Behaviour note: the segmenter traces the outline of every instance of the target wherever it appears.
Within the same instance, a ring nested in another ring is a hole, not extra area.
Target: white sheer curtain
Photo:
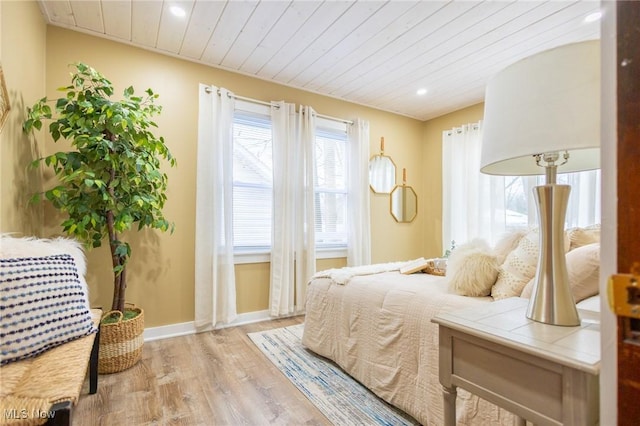
[[[480,163],[482,132],[482,122],[460,126],[443,132],[443,164],[443,249],[449,248],[453,240],[457,245],[481,237],[492,243],[505,230],[504,197],[504,178],[480,173]]]
[[[295,105],[277,101],[271,109],[273,137],[273,215],[270,290],[270,316],[281,316],[303,311],[306,294],[306,284],[315,271],[314,177],[315,120],[313,110],[309,107],[300,107],[300,114],[296,114]]]
[[[559,184],[567,184],[571,186],[565,221],[565,228],[582,227],[601,223],[601,208],[600,204],[601,194],[601,170],[582,171],[581,172],[560,174],[556,177]],[[525,178],[528,182],[526,186],[527,194],[529,194],[529,224],[532,226],[538,226],[535,206],[535,202],[532,195],[532,188],[537,185],[541,185],[545,183],[545,176],[535,176]]]
[[[450,247],[452,241],[460,244],[475,238],[482,238],[493,244],[508,229],[534,227],[539,226],[532,188],[537,185],[544,184],[545,176],[528,176],[510,177],[492,176],[480,173],[480,157],[482,142],[482,122],[466,125],[443,132],[443,244],[445,250]],[[590,225],[600,223],[600,170],[563,174],[558,175],[558,183],[569,184],[571,188],[565,223],[566,228]]]
[[[558,182],[569,184],[571,187],[569,202],[566,217],[566,227],[583,227],[601,223],[601,207],[600,203],[601,195],[601,170],[588,171],[563,175],[558,175]]]
[[[349,230],[347,256],[347,266],[353,266],[371,264],[371,233],[369,177],[368,171],[369,153],[369,122],[361,119],[356,119],[352,125],[348,126],[348,162],[349,166],[348,187],[348,218]]]
[[[197,155],[195,269],[195,327],[214,327],[219,323],[229,323],[237,317],[232,222],[232,124],[234,108],[234,96],[226,89],[200,84],[199,92],[198,143]]]
[[[295,283],[296,291],[295,304],[296,312],[303,312],[305,307],[307,283],[316,271],[315,219],[315,179],[316,167],[315,163],[316,125],[316,114],[312,107],[306,106],[300,106],[299,114],[298,135],[297,147],[299,152],[297,165],[298,169],[296,174],[298,187],[297,207],[295,244],[296,250],[296,279]]]
[[[296,158],[296,114],[295,105],[283,102],[273,102],[271,109],[273,144],[273,212],[271,256],[270,293],[270,315],[277,316],[293,313],[295,306],[294,294],[295,271],[294,227],[295,219],[295,182],[297,178],[294,174]]]

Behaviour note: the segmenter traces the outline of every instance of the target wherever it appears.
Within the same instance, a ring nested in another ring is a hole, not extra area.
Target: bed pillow
[[[497,259],[486,242],[482,240],[474,240],[468,243],[458,246],[451,253],[448,259],[447,264],[446,275],[449,279],[449,287],[457,294],[465,296],[486,296],[490,294],[491,289],[497,278],[499,265]]]
[[[493,251],[497,258],[498,263],[501,265],[504,261],[510,252],[511,252],[517,247],[519,242],[522,238],[527,232],[523,230],[518,231],[508,232],[500,237],[498,241],[495,245]]]
[[[491,290],[491,296],[497,300],[519,295],[526,284],[535,274],[536,266],[538,258],[538,242],[539,236],[537,230],[533,230],[528,232],[520,239],[516,248],[509,253],[500,267],[497,279]]]
[[[538,248],[540,237],[538,227],[527,232],[520,240],[516,248],[508,254],[500,268],[496,282],[491,289],[491,296],[497,300],[520,296],[524,288],[531,279],[535,276],[538,263]],[[566,231],[564,234],[564,249],[566,254],[569,248],[569,236]]]
[[[0,259],[0,309],[2,320],[0,327],[0,365],[35,356],[54,347],[97,331],[93,324],[87,299],[86,288],[80,281],[78,271],[73,258],[68,254],[40,257],[29,257],[6,259]]]
[[[594,225],[587,227],[583,228],[579,227],[569,229],[567,232],[569,236],[570,242],[570,251],[575,249],[586,245],[600,242],[600,225]]]
[[[500,267],[498,277],[496,282],[491,289],[491,296],[497,300],[520,296],[525,286],[535,275],[538,260],[539,248],[539,230],[536,228],[526,233],[520,240],[516,248],[508,254],[504,262]],[[569,239],[566,232],[565,235],[564,247],[565,251],[569,248]]]
[[[569,280],[569,285],[575,301],[577,303],[599,293],[600,252],[600,243],[594,243],[579,247],[574,250],[569,251],[566,255],[566,263]],[[530,298],[533,290],[534,281],[532,279],[525,287],[522,292],[521,297]]]

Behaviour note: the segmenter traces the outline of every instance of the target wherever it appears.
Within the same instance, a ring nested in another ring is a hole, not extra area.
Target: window
[[[239,102],[233,121],[233,215],[234,249],[236,253],[266,253],[270,251],[271,245],[273,178],[272,153],[272,127],[268,108]],[[347,197],[346,124],[318,118],[315,147],[315,236],[317,249],[347,248]]]
[[[565,228],[592,225],[601,221],[600,202],[600,170],[571,173],[565,173],[557,175],[557,183],[571,186],[565,221]],[[507,230],[511,230],[531,226],[538,226],[536,209],[533,197],[533,187],[545,183],[545,176],[517,176],[515,177],[505,177],[505,203],[506,225]]]
[[[340,123],[342,128],[317,127],[316,131],[315,152],[316,167],[315,176],[315,233],[316,248],[334,248],[347,246],[347,185],[346,148],[347,138],[345,125]]]
[[[521,176],[506,176],[504,179],[505,213],[505,226],[507,230],[511,231],[519,229],[526,229],[529,225],[529,196],[531,189],[528,185],[528,178]]]
[[[233,130],[233,219],[234,247],[236,252],[267,252],[271,246],[272,200],[273,183],[272,162],[272,138],[270,117],[253,113],[241,111],[234,113]]]
[[[446,248],[451,241],[462,243],[477,238],[482,238],[494,244],[505,231],[539,226],[532,188],[538,185],[544,184],[545,176],[490,176],[480,172],[481,144],[481,122],[443,132],[443,241]],[[571,189],[566,213],[565,228],[584,226],[600,223],[600,170],[594,170],[577,173],[562,173],[557,176],[557,183],[570,185]]]

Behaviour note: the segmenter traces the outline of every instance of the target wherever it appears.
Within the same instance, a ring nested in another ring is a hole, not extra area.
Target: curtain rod
[[[316,113],[316,116],[320,118],[323,118],[329,120],[340,122],[350,125],[353,125],[354,123],[353,121],[335,117],[325,115]]]
[[[241,96],[235,94],[231,95],[228,94],[229,97],[232,97],[238,100],[240,100],[256,104],[258,104],[266,106],[273,106],[280,107],[277,105],[273,105],[269,102],[267,102],[255,99],[245,97]],[[205,92],[210,94],[211,92],[212,94],[212,89],[209,87],[205,87]],[[221,94],[219,90],[218,89],[217,93],[219,96]]]
[[[451,136],[454,132],[458,134],[464,133],[465,127],[469,127],[473,130],[478,130],[481,122],[480,120],[479,122],[462,125],[458,127],[454,127],[453,129],[445,130],[447,136]]]
[[[230,94],[229,96],[234,98],[240,100],[252,103],[272,107],[270,106],[280,107],[277,105],[275,105],[269,102],[259,100],[251,98],[241,96],[234,94],[231,96]],[[346,124],[353,125],[353,121],[321,114],[316,113],[317,117],[338,122],[341,122]],[[206,93],[212,93],[212,89],[208,86],[204,88]],[[219,96],[220,92],[218,89],[217,93]]]

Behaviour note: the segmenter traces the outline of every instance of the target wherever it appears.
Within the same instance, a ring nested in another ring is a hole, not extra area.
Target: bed
[[[452,291],[451,278],[421,273],[405,275],[396,270],[353,276],[336,280],[335,276],[321,274],[310,281],[307,291],[306,316],[302,344],[310,350],[335,362],[349,374],[384,400],[404,411],[424,425],[443,425],[443,401],[438,375],[438,327],[430,321],[439,311],[480,306],[494,301],[492,296],[478,297],[461,296]],[[515,418],[512,414],[459,388],[457,404],[457,425],[512,425]],[[518,295],[522,292],[526,282],[518,288]],[[582,272],[586,269],[582,266],[577,266]],[[568,256],[568,269],[572,275]],[[597,290],[597,272],[595,283]],[[510,254],[503,261],[508,261]]]

